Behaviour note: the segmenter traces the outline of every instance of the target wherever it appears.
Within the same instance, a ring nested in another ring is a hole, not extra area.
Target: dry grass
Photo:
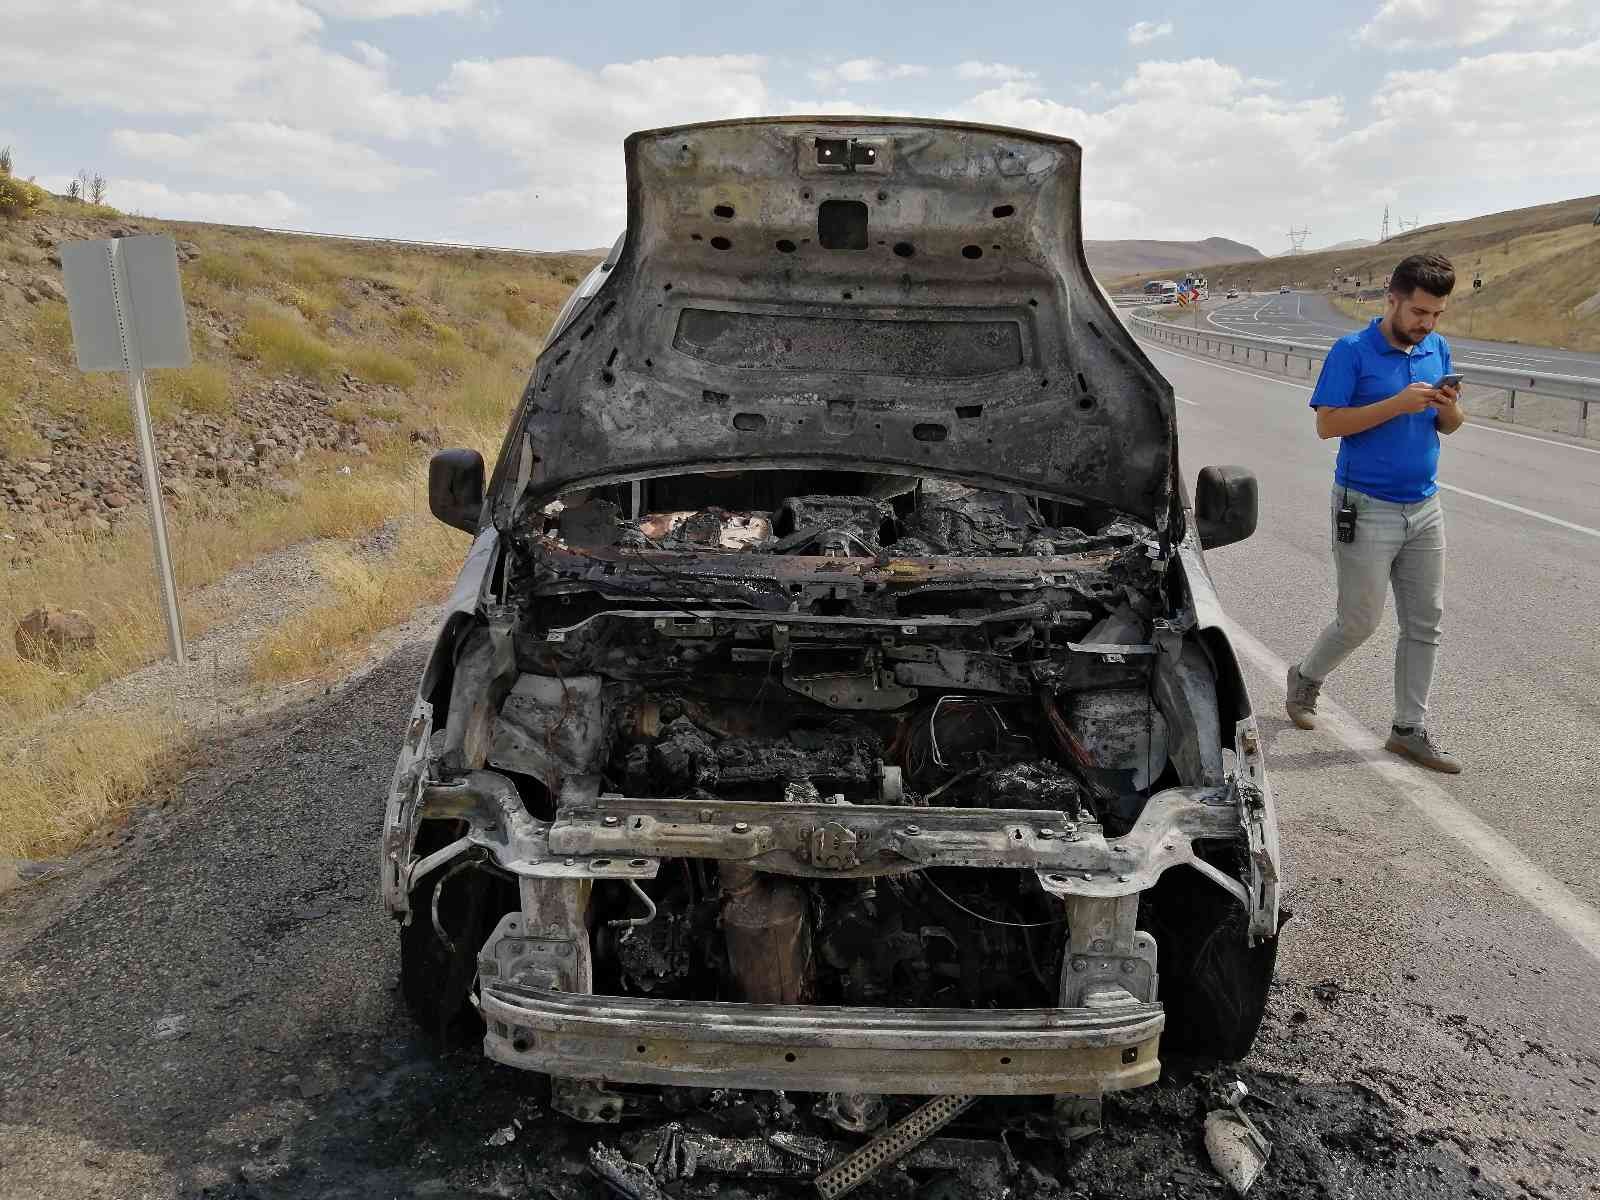
[[[306,321],[324,333],[329,329],[332,316],[337,306],[337,297],[327,289],[311,286],[289,285],[278,290],[276,297],[279,303],[298,312]]]
[[[1438,329],[1447,336],[1470,336],[1492,340],[1584,350],[1600,349],[1600,318],[1578,318],[1573,311],[1579,303],[1600,292],[1600,230],[1589,225],[1539,232],[1508,241],[1503,248],[1457,264],[1458,284]],[[1381,314],[1383,302],[1334,297],[1335,307],[1358,320]],[[1470,283],[1474,271],[1481,273],[1485,287],[1475,293]]]
[[[15,461],[34,457],[48,445],[32,427],[24,401],[27,396],[25,381],[28,377],[25,371],[23,356],[16,354],[0,354],[0,456]]]
[[[354,375],[369,382],[409,389],[417,383],[418,370],[411,362],[378,346],[358,346],[345,352],[344,360]]]
[[[329,377],[340,362],[339,352],[309,328],[302,318],[261,306],[249,314],[235,345],[241,356],[256,362],[268,373],[294,375],[314,381]]]
[[[483,448],[485,441],[497,447],[527,379],[527,372],[502,361],[479,361],[469,367],[451,387],[436,396],[431,421],[442,427],[453,427],[461,443]]]
[[[157,708],[142,711],[110,714],[79,712],[61,718],[31,743],[0,746],[7,782],[0,833],[0,857],[45,857],[66,851],[144,792],[170,762],[172,742],[179,732],[171,718]]]
[[[224,288],[236,291],[251,291],[265,287],[268,281],[268,275],[258,260],[239,255],[221,254],[205,254],[188,270],[200,279],[205,280]]]
[[[62,360],[70,354],[70,340],[64,346],[57,334],[61,326],[51,305],[36,305],[32,320],[23,332],[19,350],[0,350],[0,421],[9,411],[8,432],[0,432],[0,451],[18,459],[37,452],[44,446],[29,418],[32,413],[47,417],[51,423],[78,418],[90,423],[108,422],[107,429],[132,430],[125,383],[114,373],[81,374],[66,367]],[[31,359],[43,359],[49,365],[41,371]],[[63,322],[65,308],[58,305]]]
[[[334,590],[335,599],[289,618],[257,646],[251,657],[251,677],[263,682],[311,677],[340,666],[355,649],[381,630],[406,618],[420,604],[440,601],[449,590],[469,543],[462,533],[415,513],[401,527],[399,544],[386,563],[375,564],[349,550],[329,551],[317,565]]]
[[[373,452],[363,459],[314,454],[302,474],[303,493],[292,503],[257,493],[200,491],[168,517],[187,630],[198,634],[209,615],[195,610],[195,591],[261,555],[311,538],[354,540],[399,516],[401,546],[383,562],[332,552],[324,562],[336,594],[312,613],[285,614],[282,629],[254,653],[255,669],[263,680],[332,670],[377,630],[445,592],[468,545],[465,536],[425,517],[424,450],[404,437],[405,427],[437,428],[448,443],[495,450],[543,334],[569,287],[560,278],[587,270],[589,260],[444,253],[331,242],[205,225],[145,222],[201,247],[201,258],[182,267],[186,300],[223,318],[190,323],[201,362],[183,371],[152,371],[150,397],[157,419],[182,409],[224,414],[255,385],[285,374],[320,379],[339,368],[406,390],[380,401],[340,399],[334,415],[365,431]],[[65,851],[138,794],[178,733],[150,714],[91,716],[73,707],[87,692],[164,654],[165,639],[145,526],[132,520],[99,539],[52,533],[24,558],[11,542],[0,542],[0,632],[40,603],[85,610],[98,627],[96,649],[53,668],[19,659],[6,636],[0,643],[0,756],[9,774],[0,795],[0,854],[52,854]],[[81,376],[71,365],[70,328],[63,305],[32,305],[15,340],[0,322],[0,453],[19,458],[42,449],[31,421],[72,418],[90,433],[127,429],[127,396],[118,376]],[[0,257],[38,262],[26,239],[0,229]],[[390,299],[381,301],[360,279],[383,284]],[[231,343],[209,332],[213,326],[239,331]],[[26,369],[30,356],[50,364],[52,371]],[[381,438],[374,421],[401,429]]]
[[[199,362],[188,368],[151,371],[148,375],[153,417],[157,405],[213,415],[225,415],[233,410],[230,378],[226,370],[214,364]]]
[[[15,729],[44,718],[109,679],[120,676],[162,654],[166,639],[150,557],[148,529],[141,523],[131,521],[111,536],[93,539],[71,534],[55,534],[27,561],[4,562],[0,582],[0,626],[10,630],[23,613],[44,604],[83,609],[98,627],[95,650],[59,668],[20,659],[8,644],[0,648],[0,728]],[[261,554],[312,538],[352,538],[374,529],[393,514],[417,506],[417,486],[411,478],[398,478],[376,463],[349,476],[330,475],[310,481],[298,502],[287,506],[269,495],[256,495],[234,512],[219,514],[188,510],[169,513],[169,527],[180,594],[189,594]]]
[[[450,329],[440,328],[432,338],[419,339],[406,343],[400,352],[433,382],[445,381],[463,374],[479,361],[481,356]]]

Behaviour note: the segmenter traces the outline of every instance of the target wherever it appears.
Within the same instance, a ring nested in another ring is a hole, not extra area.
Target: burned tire
[[[508,906],[500,902],[507,885],[492,873],[476,865],[460,867],[460,860],[430,872],[410,893],[411,919],[401,930],[401,992],[407,1007],[424,1032],[445,1050],[482,1036],[483,1026],[475,1008],[467,1002],[475,976],[477,953]],[[452,840],[453,834],[427,830],[418,837],[418,852],[424,855]],[[450,941],[441,940],[433,922],[436,893],[439,922]]]
[[[1249,1053],[1265,1013],[1277,954],[1276,937],[1251,947],[1248,940],[1246,914],[1238,901],[1192,868],[1178,867],[1166,872],[1141,906],[1142,923],[1157,939],[1161,999],[1166,1015],[1162,1052],[1205,1062],[1234,1061]]]

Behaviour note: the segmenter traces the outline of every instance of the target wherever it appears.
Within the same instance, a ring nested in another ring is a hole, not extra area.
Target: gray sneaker
[[[1316,713],[1321,684],[1310,680],[1301,675],[1297,664],[1290,666],[1288,670],[1286,696],[1286,710],[1292,722],[1301,729],[1310,730],[1316,728]]]
[[[1453,755],[1437,746],[1425,728],[1417,727],[1407,734],[1393,727],[1385,749],[1409,758],[1427,768],[1446,774],[1459,774],[1462,769],[1460,762]]]

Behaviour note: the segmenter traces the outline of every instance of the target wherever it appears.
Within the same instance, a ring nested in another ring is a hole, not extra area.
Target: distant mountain
[[[1124,275],[1201,267],[1217,263],[1261,259],[1266,256],[1252,246],[1221,237],[1213,237],[1198,241],[1126,240],[1085,241],[1085,250],[1091,269],[1096,276],[1107,279]]]
[[[1307,252],[1308,253],[1320,253],[1344,250],[1366,248],[1377,244],[1376,239],[1353,238]]]
[[[1459,283],[1442,327],[1447,334],[1463,332],[1463,322],[1480,337],[1581,350],[1600,348],[1600,327],[1592,316],[1600,307],[1596,286],[1600,247],[1594,223],[1599,194],[1409,230],[1380,243],[1263,259],[1258,255],[1204,268],[1213,294],[1230,288],[1270,291],[1283,284],[1302,289],[1328,289],[1335,273],[1358,280],[1363,287],[1380,287],[1400,260],[1415,253],[1438,252],[1454,261]],[[1102,272],[1101,279],[1111,292],[1137,292],[1151,279],[1172,278],[1172,269],[1132,270],[1120,278]],[[1480,294],[1470,287],[1470,280],[1481,273],[1484,284]]]

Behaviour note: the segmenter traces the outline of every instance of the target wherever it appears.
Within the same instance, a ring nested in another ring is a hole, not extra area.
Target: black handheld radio
[[[1357,519],[1357,510],[1350,504],[1348,496],[1348,487],[1344,492],[1342,504],[1336,512],[1335,524],[1337,540],[1342,543],[1353,543]]]

